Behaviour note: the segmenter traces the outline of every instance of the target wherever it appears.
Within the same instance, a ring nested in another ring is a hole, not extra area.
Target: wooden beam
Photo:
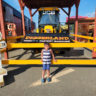
[[[18,0],[21,10],[23,10],[25,6],[24,2],[22,0]]]
[[[32,9],[29,9],[29,12],[31,20],[31,31],[30,32],[34,31],[32,29],[33,24],[32,23]]]
[[[7,40],[6,39],[5,28],[4,17],[2,4],[2,0],[0,0],[0,19],[1,27],[1,31],[3,39]],[[4,58],[7,59],[8,59],[8,55],[7,51],[5,52],[4,53]]]
[[[24,9],[25,5],[22,0],[18,0],[21,10],[22,18],[22,23],[23,33],[24,37],[26,33],[25,32],[25,28],[24,15]]]
[[[76,3],[75,8],[76,6],[76,14],[75,27],[75,35],[79,34],[78,33],[78,7],[79,7]],[[77,37],[75,37],[75,41],[77,41]]]
[[[64,13],[66,13],[66,15],[69,15],[68,11],[67,13],[65,9],[61,8]]]
[[[68,33],[70,30],[70,25],[69,21],[70,19],[71,7],[69,7],[68,10]]]
[[[39,8],[37,9],[36,10],[32,15],[32,17],[38,12]]]

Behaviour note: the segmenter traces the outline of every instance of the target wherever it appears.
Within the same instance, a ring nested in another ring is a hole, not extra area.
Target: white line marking
[[[60,72],[54,76],[52,77],[52,81],[50,83],[55,83],[59,82],[61,80],[56,79],[64,75],[66,75],[76,70],[72,69],[67,69],[69,70],[64,70]],[[30,85],[29,88],[31,87],[35,87],[38,86],[43,85],[41,82],[41,79],[38,80]],[[50,82],[45,82],[47,83],[44,83],[44,85],[47,84]],[[45,77],[46,77],[46,76],[45,75]]]

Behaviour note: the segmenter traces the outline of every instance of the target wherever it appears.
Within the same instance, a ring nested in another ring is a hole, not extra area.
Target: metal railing
[[[89,60],[88,58],[88,60],[80,59],[72,60],[74,59],[57,59],[57,62],[52,61],[52,65],[53,64],[59,65],[57,64],[64,65],[62,64],[67,65],[65,64],[72,65],[96,65],[96,60],[94,59]],[[75,47],[73,48],[77,47],[75,48],[82,47],[88,47],[86,48],[90,47],[94,47],[92,48],[96,47],[96,43],[82,43],[75,41],[75,43],[50,43],[50,46],[53,48],[70,48]],[[44,43],[7,43],[7,48],[43,48],[44,47]],[[17,65],[23,65],[31,64],[35,65],[33,64],[39,65],[37,64],[42,64],[41,60],[39,59],[34,59],[30,60],[2,60],[2,64],[8,64],[12,65],[10,64]],[[86,36],[78,35],[71,34],[71,36],[76,36],[82,38],[93,40],[93,37]],[[14,38],[13,36],[12,38]],[[16,37],[15,39],[17,39]]]

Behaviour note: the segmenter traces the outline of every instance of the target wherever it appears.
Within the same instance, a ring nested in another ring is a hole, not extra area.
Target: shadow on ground
[[[5,67],[6,69],[11,67],[11,69],[13,69],[8,71],[8,74],[9,75],[5,76],[5,86],[6,86],[14,82],[15,82],[15,77],[13,77],[24,72],[28,69],[32,67],[42,67],[42,65],[10,65]],[[84,55],[84,50],[80,49],[74,50],[76,49],[71,49],[71,51],[67,51],[67,52],[63,54],[58,54],[62,56],[64,57],[62,58],[58,58],[61,59],[73,59],[73,58],[68,58],[68,57],[73,56],[74,57],[74,56],[78,57]],[[54,76],[65,68],[68,67],[94,67],[92,68],[96,67],[96,66],[88,65],[89,66],[83,65],[50,65],[53,67],[57,67],[57,69],[51,73],[52,78]],[[28,52],[28,50],[25,50],[22,54],[8,58],[11,59],[9,58],[14,58],[17,59],[15,60],[22,59],[22,56],[26,54],[32,53],[29,58],[25,58],[28,59],[37,59],[35,58],[40,57],[40,53],[39,53],[35,55],[31,52],[33,51]],[[83,57],[78,59],[89,59],[85,57],[86,58]],[[57,54],[56,54],[57,57],[59,55]],[[12,50],[13,52],[16,50]],[[75,57],[74,60],[75,59],[76,59]],[[18,68],[15,68],[16,67]]]
[[[62,60],[62,58],[66,59],[70,57],[70,59],[77,58],[79,58],[80,55],[81,56],[85,55],[84,54],[84,50],[82,49],[74,49],[72,47],[70,51],[65,51],[63,54],[63,52],[59,54],[55,54],[55,55],[57,58],[61,58]],[[26,59],[31,59],[40,58],[40,53],[36,54],[33,54],[35,53],[31,51],[33,50],[30,50],[30,52],[27,50],[23,50],[25,51],[21,53],[23,54],[17,55],[15,57],[15,53],[13,57],[12,55],[9,59],[12,59],[10,58],[18,60],[19,59],[24,59],[22,57],[27,54]],[[80,59],[88,59],[86,57],[82,58],[83,57],[80,57]],[[29,57],[27,57],[29,53],[32,53]],[[14,53],[15,50],[10,51],[12,52],[13,51]],[[17,52],[19,52],[18,50]],[[10,52],[9,54],[11,54]]]
[[[20,74],[24,72],[28,69],[32,67],[42,67],[42,65],[10,65],[5,67],[6,69],[11,67],[12,68],[14,69],[9,71],[8,70],[8,74],[9,75],[5,76],[4,81],[5,79],[5,86],[9,85],[10,84],[15,82],[15,76]],[[49,74],[53,77],[54,77],[54,76],[65,68],[68,67],[87,67],[85,68],[90,67],[94,67],[92,68],[96,67],[96,65],[87,65],[89,66],[85,65],[51,65],[51,67],[57,67],[57,69]],[[18,67],[15,69],[13,68]]]

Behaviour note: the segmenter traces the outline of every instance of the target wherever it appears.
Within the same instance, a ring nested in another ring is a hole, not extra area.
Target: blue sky
[[[94,17],[95,15],[94,16],[95,12],[96,4],[96,0],[81,0],[80,2],[79,11],[79,15],[82,16]],[[20,7],[18,1],[19,0],[3,0],[6,2],[11,5],[11,6],[15,8],[19,11],[20,11]],[[60,22],[65,22],[66,20],[66,16],[62,11],[61,9],[60,14]],[[37,23],[38,21],[38,12],[35,16],[34,14],[33,21]],[[71,16],[75,16],[75,6],[73,6],[71,12]],[[25,7],[24,14],[30,18],[29,12],[27,8],[26,9]],[[35,11],[34,9],[33,12]],[[67,9],[66,8],[66,10],[67,10]]]

